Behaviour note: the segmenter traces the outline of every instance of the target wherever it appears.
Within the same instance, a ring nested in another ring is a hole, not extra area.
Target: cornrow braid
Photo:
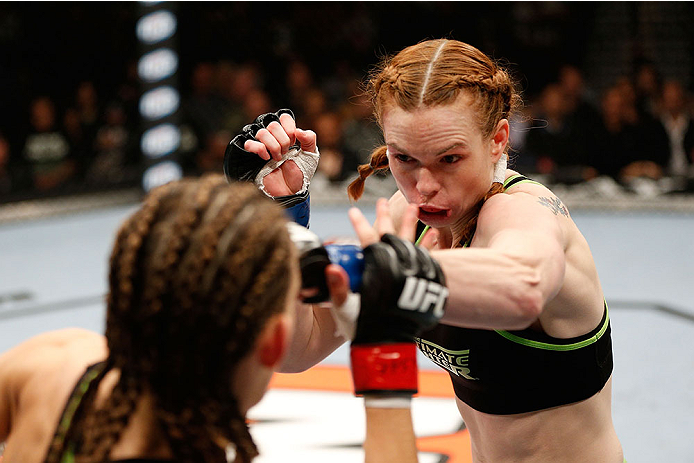
[[[99,411],[88,413],[101,378],[90,385],[90,389],[81,402],[79,413],[75,418],[75,426],[65,439],[77,441],[76,451],[81,455],[76,458],[80,462],[96,462],[105,460],[111,445],[117,441],[135,407],[140,390],[136,383],[121,379],[115,386],[112,394],[107,401],[105,409],[112,412]],[[120,288],[118,292],[110,291],[107,302],[110,307],[127,307],[138,289],[130,282],[136,278],[133,272],[134,264],[141,256],[141,249],[144,237],[147,235],[154,220],[160,199],[165,195],[170,187],[165,186],[150,195],[148,200],[136,214],[137,218],[127,222],[119,229],[111,259],[111,266],[118,266],[125,271],[118,273],[112,272],[110,279],[111,286]],[[107,363],[108,367],[103,373],[115,366],[114,358],[109,358]],[[114,326],[109,323],[108,317],[116,311],[110,311],[107,317],[107,338],[115,333],[108,333],[108,326]],[[77,440],[74,431],[79,429],[82,435]],[[86,423],[80,424],[80,418],[84,412]],[[120,294],[121,298],[117,299],[114,294]],[[59,456],[65,451],[64,447],[59,453]]]
[[[50,444],[45,461],[45,463],[61,463],[63,454],[69,449],[67,447],[69,443],[79,440],[82,426],[80,424],[81,420],[95,396],[99,385],[104,376],[111,370],[112,365],[106,362],[98,373],[90,383],[83,395],[72,415],[69,427],[65,430],[64,434],[56,433]]]
[[[165,390],[157,395],[160,399],[160,407],[163,413],[159,418],[168,432],[170,444],[185,461],[217,461],[219,445],[204,436],[210,434],[211,426],[215,429],[215,433],[236,444],[238,458],[250,459],[258,453],[235,401],[228,397],[227,385],[231,382],[229,377],[211,376],[211,372],[206,371],[206,363],[192,359],[181,361],[192,365],[191,377],[205,376],[211,379],[205,386],[197,385],[197,391],[187,391],[191,404],[184,403],[183,408],[176,409],[181,397],[169,397]],[[221,278],[215,276],[209,285],[202,285],[202,276],[208,268],[214,251],[224,247],[219,245],[219,235],[225,230],[233,229],[247,208],[239,213],[236,207],[228,207],[213,216],[202,239],[197,241],[205,244],[211,252],[200,249],[190,255],[201,256],[208,265],[182,266],[182,274],[199,274],[191,288],[208,286],[222,288],[206,304],[209,314],[223,326],[233,326],[239,333],[249,333],[251,338],[257,333],[258,324],[248,320],[256,316],[255,312],[248,312],[244,299],[250,290],[238,283],[252,278],[257,269],[248,264],[259,250],[246,244],[254,236],[262,236],[268,224],[250,216],[245,219],[248,223],[237,224],[246,231],[234,239],[235,247],[228,247],[226,253],[232,256],[227,265],[231,267]],[[218,341],[213,335],[197,340],[199,348],[206,351],[218,350],[217,355],[222,359],[243,357],[251,343],[240,340],[235,344],[235,338],[227,341],[227,346],[214,347]],[[286,268],[281,263],[291,256],[285,251],[280,259],[267,260],[264,266],[278,269],[278,274],[273,275],[273,280],[280,279]],[[200,394],[219,399],[210,407],[200,406]],[[237,198],[241,204],[250,201],[249,195],[255,195],[255,191],[247,190]],[[222,412],[233,417],[224,427],[210,424],[219,423]],[[199,434],[200,423],[207,423],[205,433]],[[232,305],[239,309],[233,313],[227,309]],[[161,382],[164,389],[169,381],[164,378]],[[198,294],[199,300],[204,300],[205,294]],[[225,227],[234,216],[236,221]],[[187,416],[186,420],[176,419],[181,416]],[[176,294],[185,292],[181,287]],[[258,279],[262,280],[262,274],[257,274]],[[172,364],[168,368],[175,369],[176,365]],[[176,333],[174,337],[180,337],[182,333]],[[215,391],[215,385],[219,385],[220,389]],[[154,389],[159,389],[158,380]],[[230,318],[237,313],[237,318]],[[265,287],[263,293],[269,292]]]
[[[502,104],[500,119],[509,117],[511,112],[515,105],[514,96],[517,96],[512,82],[504,70],[496,69],[492,75],[487,76],[459,75],[453,83],[461,88],[476,88],[489,95],[494,99],[501,98]],[[478,94],[478,99],[483,97]]]
[[[285,226],[286,219],[281,209],[248,184],[227,184],[223,176],[212,174],[197,180],[184,179],[156,189],[146,197],[141,207],[120,227],[111,257],[106,332],[109,350],[108,364],[121,372],[113,390],[100,409],[93,408],[94,391],[89,391],[80,406],[85,411],[73,421],[69,431],[77,462],[107,461],[109,449],[119,440],[143,393],[151,395],[156,418],[176,459],[187,462],[226,462],[224,444],[235,445],[238,463],[249,463],[258,453],[247,426],[246,419],[231,388],[239,361],[249,353],[260,331],[271,316],[285,311],[291,276],[298,272],[297,256]],[[65,448],[56,450],[52,463],[58,463]]]
[[[111,448],[119,439],[132,413],[135,409],[141,393],[141,386],[133,376],[124,376],[121,372],[121,377],[106,401],[103,407],[86,416],[82,430],[82,443],[77,449],[80,455],[76,459],[76,463],[97,463],[108,461]]]

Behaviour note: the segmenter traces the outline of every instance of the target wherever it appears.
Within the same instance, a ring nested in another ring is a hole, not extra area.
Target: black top
[[[422,334],[416,341],[421,351],[435,363],[448,371],[457,397],[476,410],[492,414],[513,414],[534,411],[567,404],[587,399],[601,390],[611,375],[613,364],[611,334],[608,312],[605,305],[603,319],[595,329],[586,335],[569,339],[558,339],[533,330],[512,331],[468,329],[441,324]]]
[[[530,329],[515,331],[469,329],[441,324],[423,333],[416,341],[421,351],[435,363],[449,372],[455,393],[458,398],[476,410],[492,414],[514,414],[534,411],[567,404],[587,399],[601,390],[611,375],[613,364],[611,333],[607,305],[605,304],[603,318],[596,328],[583,336],[567,339],[554,338],[542,332]],[[533,181],[521,176],[513,176],[505,182],[506,190],[517,183]]]
[[[68,400],[58,423],[53,439],[61,442],[65,440],[67,432],[72,424],[76,412],[80,403],[89,389],[97,385],[107,371],[106,366],[106,362],[100,362],[88,367],[74,388]],[[112,463],[173,463],[175,460],[147,459],[126,459],[122,460],[113,460]],[[67,449],[61,456],[61,462],[66,463],[70,463],[74,462],[74,456],[71,443],[66,444]]]

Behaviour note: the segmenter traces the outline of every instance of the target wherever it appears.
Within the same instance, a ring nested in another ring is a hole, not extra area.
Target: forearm
[[[315,365],[321,361],[346,341],[344,338],[335,335],[336,327],[328,308],[316,305],[298,304],[294,332],[286,356],[278,371],[286,373],[294,373],[303,371]]]
[[[365,409],[366,419],[366,436],[364,444],[365,458],[365,463],[388,463],[392,462],[407,463],[417,463],[417,456],[416,439],[414,433],[410,408],[374,408],[367,405]]]

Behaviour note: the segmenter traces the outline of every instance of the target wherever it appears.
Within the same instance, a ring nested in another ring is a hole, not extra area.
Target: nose
[[[440,183],[437,179],[435,175],[428,169],[423,167],[418,170],[417,176],[416,187],[419,194],[424,197],[430,197],[434,195],[441,187]]]

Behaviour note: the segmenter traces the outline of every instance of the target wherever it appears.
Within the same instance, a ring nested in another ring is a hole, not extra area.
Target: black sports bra
[[[605,303],[603,317],[597,327],[585,335],[569,339],[558,339],[530,329],[515,331],[470,329],[441,324],[423,333],[416,341],[421,351],[436,364],[448,371],[451,378],[456,396],[474,409],[491,414],[513,414],[534,411],[576,402],[591,397],[602,389],[612,373],[613,361],[610,324],[607,304]],[[524,182],[534,182],[522,176],[512,176],[504,183],[505,188]]]

